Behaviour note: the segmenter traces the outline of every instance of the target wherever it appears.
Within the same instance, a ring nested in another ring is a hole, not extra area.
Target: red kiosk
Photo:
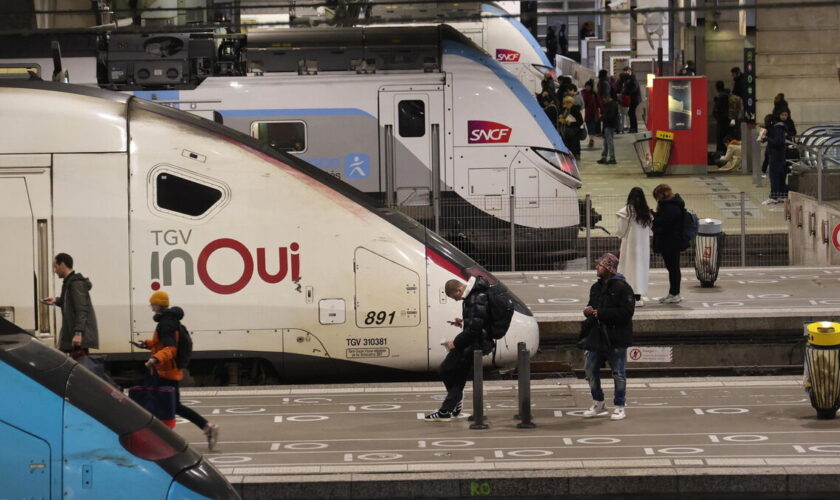
[[[657,77],[653,79],[653,88],[649,87],[648,116],[647,126],[653,137],[651,141],[651,152],[654,152],[658,132],[666,132],[660,136],[673,137],[669,161],[665,170],[665,174],[705,174],[707,170],[708,133],[707,124],[708,81],[706,77],[681,77]]]

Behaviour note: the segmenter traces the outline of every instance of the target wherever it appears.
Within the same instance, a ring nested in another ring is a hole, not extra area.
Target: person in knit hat
[[[593,400],[592,406],[582,414],[587,418],[604,416],[608,414],[601,385],[600,370],[605,363],[609,363],[615,385],[614,403],[615,407],[611,416],[612,421],[626,418],[626,350],[632,343],[632,319],[635,307],[635,298],[633,289],[618,271],[619,258],[610,253],[605,253],[596,263],[597,282],[592,285],[587,306],[583,311],[585,318],[581,330],[579,346],[586,350],[585,365],[585,373]]]
[[[219,426],[209,422],[194,410],[182,404],[180,400],[179,383],[184,377],[183,369],[187,366],[178,366],[176,361],[178,353],[179,336],[183,334],[190,335],[180,322],[184,315],[184,311],[179,307],[170,307],[169,295],[165,291],[157,290],[149,298],[150,307],[154,313],[154,320],[157,324],[153,337],[137,343],[139,347],[151,350],[151,356],[145,364],[150,371],[157,371],[159,378],[159,385],[175,387],[176,403],[176,414],[188,420],[201,429],[207,438],[209,451],[213,451],[219,436]]]

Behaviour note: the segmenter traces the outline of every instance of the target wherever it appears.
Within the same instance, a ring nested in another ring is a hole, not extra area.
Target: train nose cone
[[[539,346],[539,331],[537,322],[535,318],[518,312],[514,312],[509,328],[504,338],[504,349],[499,350],[497,346],[497,355],[502,354],[497,357],[497,364],[507,366],[512,366],[516,364],[517,360],[517,347],[520,342],[524,342],[532,357],[535,355]]]

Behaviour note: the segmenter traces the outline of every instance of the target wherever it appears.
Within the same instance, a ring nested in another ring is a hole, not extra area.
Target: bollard
[[[585,221],[586,229],[585,227],[586,236],[585,240],[586,262],[586,269],[590,269],[589,265],[592,265],[591,240],[591,227],[592,223],[591,218],[592,201],[590,196],[588,193],[585,197],[585,201],[584,205],[585,209]]]
[[[470,425],[470,429],[488,429],[488,426],[485,422],[483,399],[483,374],[482,359],[483,355],[480,349],[473,350],[473,367],[474,371],[473,386],[473,403],[474,415],[473,413],[474,422]]]
[[[517,416],[521,422],[517,424],[517,428],[533,428],[537,426],[532,421],[531,405],[530,382],[530,367],[529,352],[524,342],[518,342],[518,384],[519,406],[519,414]]]

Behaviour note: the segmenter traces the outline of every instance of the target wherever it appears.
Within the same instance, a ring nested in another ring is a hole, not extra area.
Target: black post
[[[470,425],[470,429],[486,429],[489,427],[485,422],[483,399],[483,372],[482,359],[483,355],[480,348],[473,351],[473,367],[474,371],[473,386],[473,396],[474,422]]]
[[[531,410],[530,379],[530,365],[529,352],[526,346],[525,342],[518,342],[518,385],[519,407],[519,415],[520,423],[517,424],[517,428],[532,428],[536,427],[533,422]]]

